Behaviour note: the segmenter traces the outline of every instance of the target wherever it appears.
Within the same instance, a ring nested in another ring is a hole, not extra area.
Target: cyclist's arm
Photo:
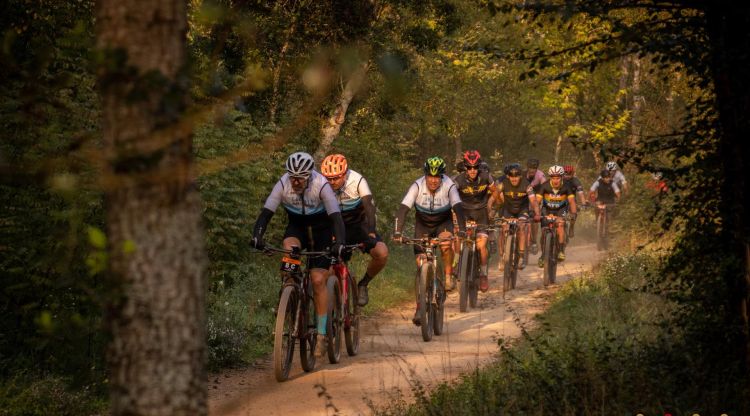
[[[589,191],[589,199],[592,203],[596,202],[597,190],[599,186],[599,180],[597,179],[592,185]]]
[[[570,210],[571,214],[576,215],[577,213],[577,207],[574,193],[572,193],[568,195],[568,200],[570,204]]]
[[[618,203],[621,196],[621,191],[619,187],[616,183],[613,182],[612,185],[613,190],[615,194],[616,200]]]
[[[260,240],[263,236],[267,228],[267,226],[281,202],[281,198],[283,193],[282,181],[278,181],[275,185],[269,197],[267,198],[254,226],[253,232],[253,236]]]
[[[466,221],[460,197],[457,188],[454,183],[451,187],[449,191],[449,195],[450,203],[452,207],[453,211],[456,215],[458,226],[460,232],[466,232]]]
[[[402,233],[406,214],[411,208],[414,204],[418,195],[419,189],[417,183],[413,183],[410,187],[407,193],[402,201],[398,211],[397,211],[395,223],[394,228],[394,232],[398,234]]]
[[[362,200],[362,206],[365,212],[366,228],[367,233],[372,237],[374,237],[376,230],[376,210],[373,201],[372,194],[366,179],[362,178],[360,181],[358,188],[358,192]]]
[[[327,183],[321,188],[320,197],[324,204],[327,213],[331,221],[333,228],[333,232],[336,243],[345,244],[346,240],[346,235],[344,222],[340,211],[338,199],[336,198],[335,194],[329,184]]]
[[[538,203],[535,192],[531,186],[530,185],[527,189],[527,195],[529,199],[530,203],[530,205],[533,211],[535,216],[536,216],[540,215],[540,211]]]

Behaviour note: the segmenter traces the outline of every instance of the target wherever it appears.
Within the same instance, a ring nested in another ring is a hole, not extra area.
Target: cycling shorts
[[[346,243],[350,245],[353,244],[358,244],[365,243],[370,238],[365,228],[365,225],[361,222],[353,222],[345,224],[346,230]],[[375,240],[379,242],[382,241],[381,237],[376,232]],[[369,247],[364,250],[365,253],[369,253]]]
[[[440,223],[433,227],[429,227],[417,220],[415,224],[415,233],[414,238],[420,238],[424,236],[432,237],[436,237],[440,234],[444,232],[448,232],[453,234],[453,222],[451,218],[449,218],[441,223]],[[417,245],[414,245],[414,255],[424,253],[423,248]]]
[[[510,211],[506,205],[502,210],[501,215],[502,217],[507,218],[516,218],[520,219],[523,218],[528,219],[529,217],[529,213],[528,208],[524,209],[522,209],[516,213],[511,212],[511,209]]]
[[[464,214],[467,221],[473,221],[477,223],[476,230],[477,234],[482,234],[487,235],[487,229],[489,221],[488,214],[486,208],[479,209],[464,209]]]
[[[297,238],[301,243],[303,249],[310,251],[325,251],[331,246],[333,238],[332,227],[330,223],[324,222],[319,224],[311,225],[290,221],[287,225],[284,235],[284,239],[291,237]],[[310,268],[330,269],[331,259],[327,256],[311,257],[308,266]],[[310,233],[313,241],[309,241]]]

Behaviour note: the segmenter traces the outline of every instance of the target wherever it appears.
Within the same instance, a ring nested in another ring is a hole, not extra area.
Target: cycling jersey
[[[616,170],[612,175],[612,182],[616,184],[618,188],[622,189],[623,185],[627,183],[627,181],[624,175],[620,170]],[[597,181],[601,179],[602,179],[600,175],[597,179]]]
[[[569,186],[574,192],[583,192],[584,188],[582,182],[576,177],[572,177],[569,179],[564,179],[565,184]]]
[[[616,193],[621,192],[618,186],[613,180],[608,184],[603,181],[601,178],[594,182],[594,183],[590,189],[591,192],[596,192],[597,196],[596,201],[602,202],[606,204],[610,204],[615,203],[616,199]]]
[[[433,193],[427,188],[426,179],[424,176],[415,181],[410,187],[401,203],[408,208],[416,207],[416,220],[429,227],[434,227],[446,221],[452,221],[451,208],[455,205],[460,204],[461,200],[455,183],[448,177],[443,174],[441,186]]]
[[[294,191],[288,173],[283,175],[276,184],[263,206],[274,213],[280,204],[287,212],[291,221],[308,223],[322,217],[328,221],[324,214],[330,214],[340,212],[338,201],[326,178],[314,170],[303,193],[299,194]]]
[[[567,211],[570,205],[570,201],[575,197],[575,192],[563,182],[560,187],[561,188],[554,189],[549,181],[537,186],[536,191],[537,195],[541,196],[542,203],[542,207],[545,213],[550,212],[555,213],[561,211]]]
[[[479,171],[475,180],[471,180],[466,172],[456,175],[453,179],[456,185],[464,209],[475,210],[486,208],[489,197],[489,193],[490,187],[494,185],[494,180],[490,173],[485,171]]]
[[[363,204],[362,198],[372,194],[366,179],[362,175],[355,171],[349,169],[346,174],[344,185],[334,192],[338,200],[345,224],[350,224],[362,221],[365,215],[365,210]]]
[[[532,187],[535,187],[542,184],[546,182],[546,178],[544,174],[541,170],[537,169],[533,177],[529,177],[527,172],[526,177]]]
[[[504,214],[509,213],[515,216],[523,212],[528,212],[529,208],[529,197],[534,195],[534,191],[528,181],[525,177],[520,178],[518,185],[513,186],[509,178],[506,177],[499,185],[499,191],[503,194],[504,202],[503,208]]]

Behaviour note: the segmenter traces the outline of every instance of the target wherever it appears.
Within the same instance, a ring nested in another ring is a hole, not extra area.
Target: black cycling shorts
[[[345,224],[346,230],[346,244],[350,245],[355,244],[359,244],[364,243],[370,239],[369,235],[365,228],[365,225],[361,222],[354,222]],[[376,232],[375,240],[379,242],[382,241],[381,237]],[[370,249],[365,247],[364,253],[369,253]]]
[[[453,234],[453,227],[454,229],[452,218],[449,218],[444,221],[433,227],[429,227],[417,220],[415,224],[415,231],[414,238],[421,238],[425,236],[431,237],[437,237],[439,234],[447,231]],[[417,245],[414,245],[414,254],[419,254],[424,253],[423,248]]]
[[[505,218],[524,218],[528,219],[529,217],[529,210],[527,209],[523,209],[516,213],[511,212],[507,207],[502,208],[501,216]]]
[[[302,249],[312,251],[325,251],[331,246],[333,238],[332,225],[326,222],[326,223],[311,225],[290,221],[287,225],[283,238],[294,237],[301,241]],[[310,268],[330,269],[331,259],[327,256],[311,257],[308,266]],[[312,241],[309,240],[311,234]]]
[[[468,209],[464,208],[464,215],[467,221],[473,221],[477,223],[477,227],[476,230],[477,234],[483,234],[488,235],[486,230],[489,224],[489,220],[487,210],[486,208],[476,209]]]

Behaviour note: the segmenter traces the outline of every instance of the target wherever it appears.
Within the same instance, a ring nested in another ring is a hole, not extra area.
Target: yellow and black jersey
[[[550,211],[558,211],[562,209],[567,210],[570,205],[570,201],[575,198],[575,191],[567,184],[563,182],[559,188],[553,188],[550,181],[548,181],[538,186],[535,190],[538,197],[541,198],[541,205],[543,209]]]

